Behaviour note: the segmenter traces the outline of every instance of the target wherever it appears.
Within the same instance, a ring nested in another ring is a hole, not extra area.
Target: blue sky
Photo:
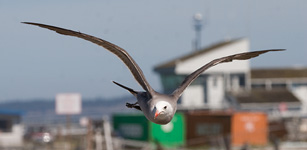
[[[204,28],[202,32],[202,47],[227,39],[247,37],[251,40],[251,50],[278,48],[287,48],[286,52],[264,55],[251,61],[251,67],[307,67],[307,61],[307,10],[307,1],[301,0],[263,0],[257,1],[245,0],[223,1],[205,0],[182,1],[170,0],[166,1],[160,0],[155,1],[125,0],[62,1],[58,0],[50,1],[13,1],[5,0],[0,2],[0,70],[0,102],[16,99],[49,98],[54,98],[56,93],[67,92],[80,92],[84,98],[107,97],[105,98],[118,97],[129,94],[115,85],[110,81],[114,80],[138,90],[142,90],[127,69],[120,60],[104,49],[89,42],[76,38],[63,36],[42,28],[21,24],[22,21],[38,22],[66,28],[90,34],[109,41],[127,50],[141,67],[147,79],[156,90],[161,91],[161,85],[158,75],[153,72],[153,67],[158,64],[188,53],[192,51],[192,42],[194,35],[192,16],[196,13],[202,13],[204,17]]]

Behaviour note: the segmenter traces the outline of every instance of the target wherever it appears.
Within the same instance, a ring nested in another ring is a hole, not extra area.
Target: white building
[[[307,115],[307,68],[286,68],[280,69],[276,68],[264,69],[250,69],[249,61],[245,60],[240,60],[215,66],[209,69],[202,74],[185,90],[179,102],[179,109],[220,109],[227,108],[243,110],[265,111],[271,114],[277,111],[283,111],[292,112],[288,115],[301,115],[301,111]],[[165,93],[172,93],[181,83],[185,77],[200,67],[211,61],[211,60],[236,53],[249,52],[249,40],[244,38],[227,41],[219,43],[198,51],[194,51],[188,54],[165,63],[159,65],[155,67],[155,71],[159,73]]]
[[[301,104],[298,111],[302,111],[300,112],[307,115],[307,68],[267,68],[265,69],[252,69],[251,72],[251,83],[252,89],[265,90],[266,92],[279,91],[283,91],[281,90],[287,91],[293,94],[301,103]],[[294,109],[296,108],[292,108],[293,104],[292,102],[288,102],[282,101],[282,97],[278,97],[280,101],[285,103],[288,107],[288,109]],[[297,106],[296,109],[298,109]]]
[[[226,91],[245,89],[249,88],[249,78],[250,69],[248,60],[243,61],[236,61],[215,66],[207,70],[194,81],[184,92],[181,98],[179,107],[193,109],[205,108],[220,109],[226,107],[225,98]],[[218,58],[236,53],[249,52],[249,40],[245,38],[232,40],[219,43],[198,51],[195,51],[182,57],[177,58],[168,62],[158,65],[154,70],[159,73],[165,93],[170,93],[178,87],[185,77],[202,66],[211,61]]]
[[[20,122],[21,116],[21,112],[17,111],[5,110],[0,110],[0,150],[1,148],[12,147],[21,147],[23,144],[23,138],[24,130],[23,126]]]

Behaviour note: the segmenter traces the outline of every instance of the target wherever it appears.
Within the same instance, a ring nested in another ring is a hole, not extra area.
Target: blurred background
[[[284,0],[256,1],[247,0],[221,1],[205,0],[183,1],[150,1],[124,0],[62,1],[56,0],[48,2],[30,0],[28,1],[0,1],[0,145],[1,149],[156,149],[307,149],[307,129],[307,58],[307,29],[307,2],[303,0],[288,1]],[[282,48],[287,51],[265,54],[249,61],[239,61],[214,67],[205,72],[187,88],[179,101],[179,110],[172,122],[167,125],[162,126],[151,123],[139,112],[125,107],[126,102],[133,103],[137,100],[126,91],[119,88],[110,81],[114,80],[137,90],[142,90],[126,67],[118,58],[101,47],[80,39],[60,35],[48,30],[19,23],[25,21],[53,25],[89,34],[111,42],[127,50],[143,70],[147,79],[154,89],[160,92],[171,93],[187,75],[206,63],[216,58],[236,53],[258,50]]]

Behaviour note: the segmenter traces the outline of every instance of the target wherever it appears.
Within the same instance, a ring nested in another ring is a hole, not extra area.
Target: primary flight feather
[[[148,120],[158,124],[165,124],[169,123],[172,119],[177,109],[177,102],[179,98],[185,89],[203,72],[209,68],[216,65],[221,63],[230,62],[234,60],[246,60],[251,58],[256,57],[264,53],[272,51],[281,51],[285,49],[273,49],[242,53],[232,55],[216,59],[215,59],[201,67],[186,77],[179,87],[170,95],[158,93],[150,86],[145,77],[141,69],[129,54],[123,49],[116,45],[102,39],[86,34],[79,32],[49,25],[42,24],[38,23],[26,22],[21,22],[23,23],[33,25],[52,30],[60,34],[78,37],[96,44],[103,47],[114,54],[123,61],[126,66],[127,66],[137,82],[141,85],[145,92],[136,91],[130,88],[113,81],[117,85],[127,90],[137,98],[137,102],[133,104],[127,103],[126,102],[126,106],[130,108],[134,108],[142,111]]]

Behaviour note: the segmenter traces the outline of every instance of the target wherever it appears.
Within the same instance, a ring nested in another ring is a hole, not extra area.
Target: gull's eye
[[[166,107],[168,106],[164,106],[164,109],[168,108]]]

